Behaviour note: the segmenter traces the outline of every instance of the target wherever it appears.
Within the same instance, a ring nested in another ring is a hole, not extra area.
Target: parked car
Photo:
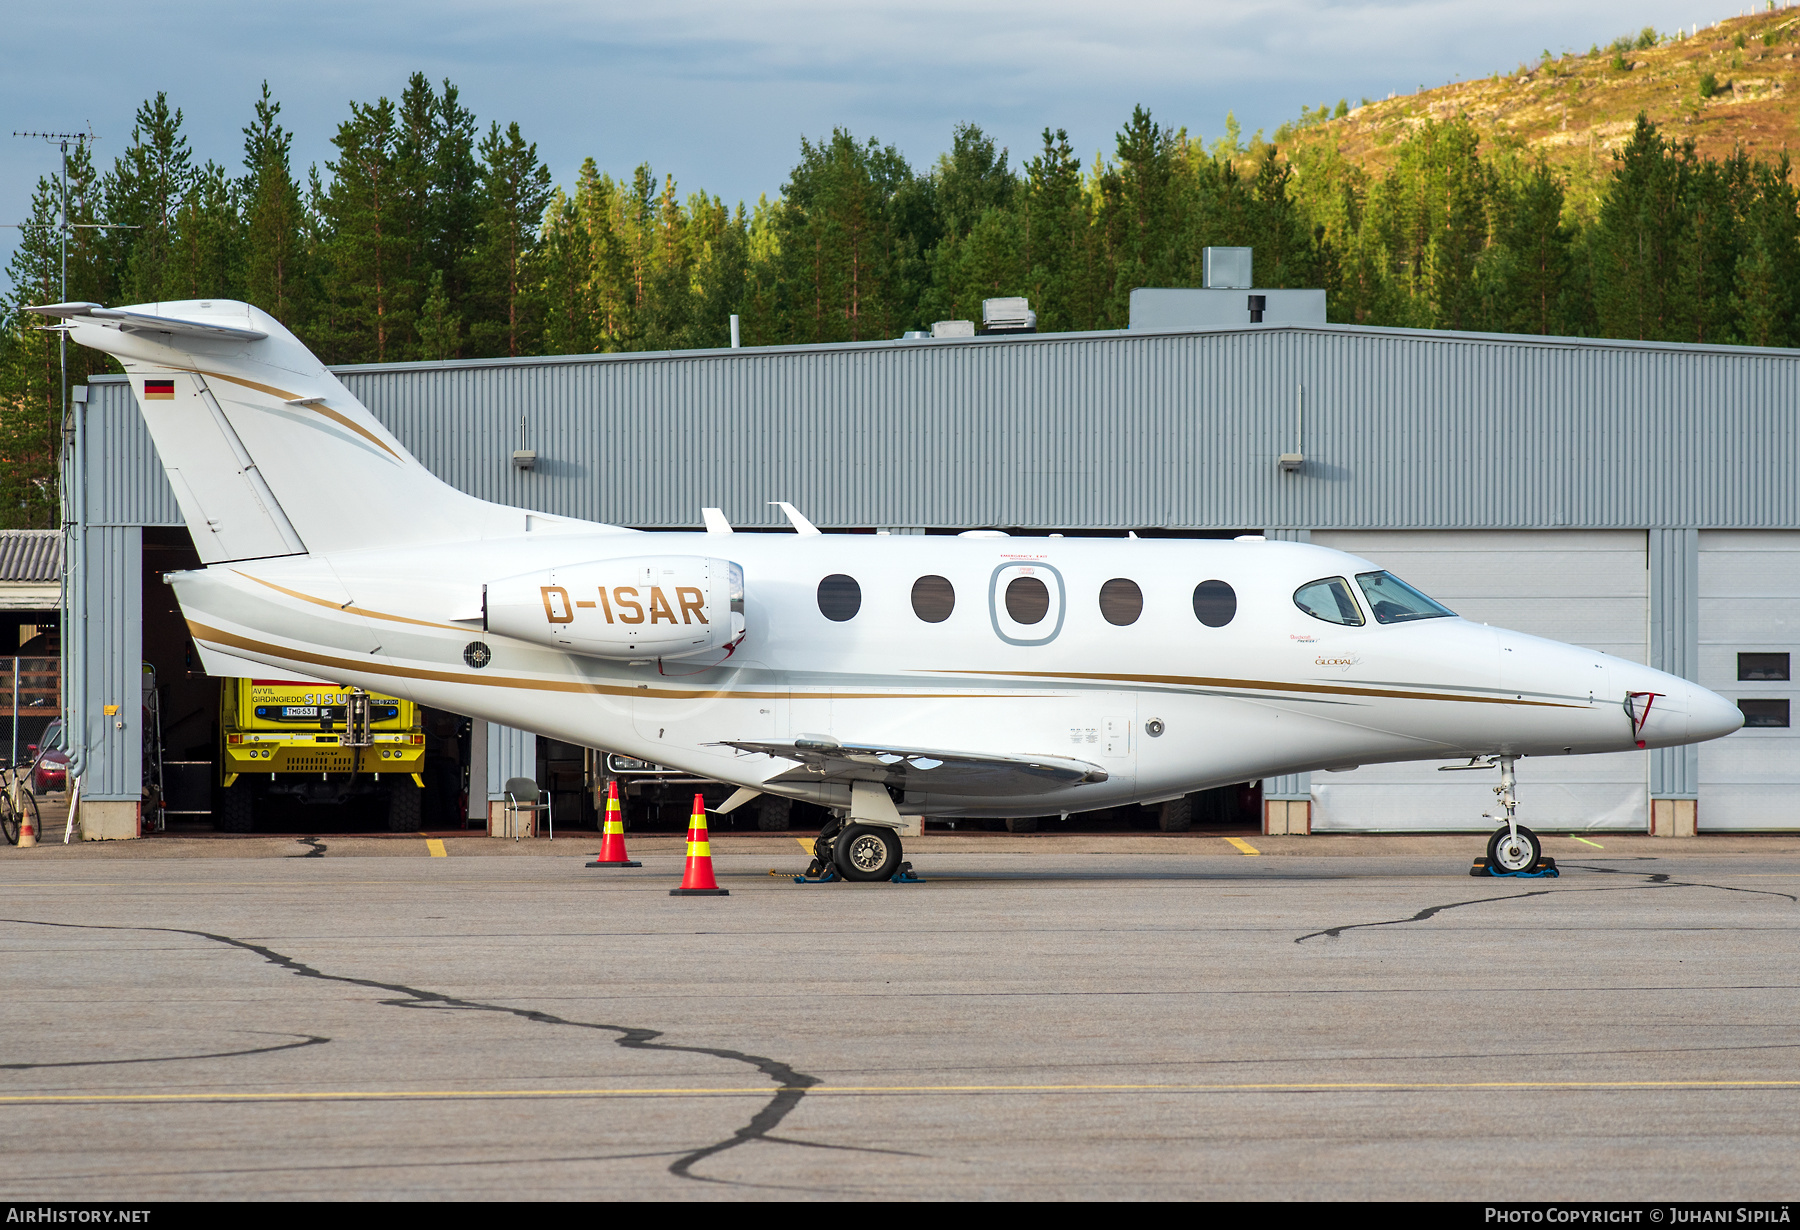
[[[30,787],[34,794],[67,790],[68,757],[62,745],[62,723],[60,719],[50,722],[39,743],[29,745],[32,765]]]

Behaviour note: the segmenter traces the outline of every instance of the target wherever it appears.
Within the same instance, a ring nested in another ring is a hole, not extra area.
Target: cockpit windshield
[[[1357,574],[1356,578],[1364,593],[1376,621],[1381,625],[1444,617],[1454,617],[1455,613],[1405,583],[1388,571]]]

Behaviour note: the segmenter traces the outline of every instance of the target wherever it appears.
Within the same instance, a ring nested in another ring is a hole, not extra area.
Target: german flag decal
[[[170,379],[146,379],[144,386],[144,399],[149,400],[174,400],[174,381]]]

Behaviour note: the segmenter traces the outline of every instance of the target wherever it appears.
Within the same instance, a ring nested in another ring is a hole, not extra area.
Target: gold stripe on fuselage
[[[354,598],[348,603],[342,604],[294,590],[235,569],[237,575],[305,602],[333,610],[347,610],[354,605]],[[462,632],[469,632],[473,630],[456,625],[440,623],[377,611],[358,606],[354,613],[366,617],[419,626]]]
[[[546,680],[476,673],[472,668],[462,673],[401,666],[368,660],[353,660],[262,642],[211,627],[190,619],[186,623],[195,639],[224,650],[246,650],[297,663],[387,677],[528,690],[680,700],[725,699],[781,700],[793,695],[789,690],[773,691],[723,689],[684,690],[573,680]],[[833,689],[829,694],[832,699],[1009,699],[1014,692],[850,692]]]

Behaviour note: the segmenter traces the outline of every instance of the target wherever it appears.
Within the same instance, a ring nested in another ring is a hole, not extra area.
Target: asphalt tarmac
[[[1585,856],[1560,839],[1561,879],[1495,880],[1467,876],[1479,838],[1253,855],[1216,838],[1113,853],[1055,841],[912,852],[924,884],[795,885],[804,857],[793,840],[717,844],[724,897],[671,898],[681,859],[662,845],[633,850],[642,870],[588,871],[577,857],[475,858],[500,844],[472,838],[433,858],[419,839],[359,858],[257,839],[233,857],[7,852],[0,863],[0,1104],[9,1156],[0,1183],[4,1199],[1154,1199],[1747,1200],[1792,1198],[1800,1134],[1800,856],[1791,845],[1608,841]]]

